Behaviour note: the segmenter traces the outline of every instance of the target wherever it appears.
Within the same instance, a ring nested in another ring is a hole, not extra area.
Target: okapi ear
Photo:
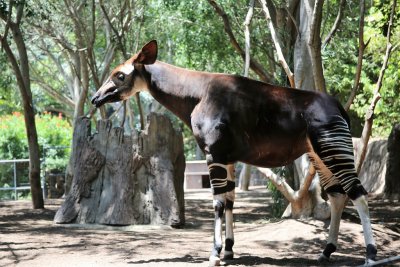
[[[136,58],[133,61],[133,63],[138,63],[147,65],[152,64],[156,61],[158,52],[158,47],[157,42],[156,40],[152,40],[145,45],[143,47],[138,53]]]

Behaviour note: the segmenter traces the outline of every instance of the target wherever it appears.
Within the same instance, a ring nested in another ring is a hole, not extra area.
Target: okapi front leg
[[[213,246],[211,254],[209,261],[210,266],[220,266],[220,254],[223,246],[222,241],[222,229],[223,217],[226,205],[226,195],[228,184],[228,173],[226,165],[218,163],[209,163],[208,167],[209,169],[211,186],[213,193],[213,205],[215,213],[214,228],[214,239]]]
[[[214,235],[213,246],[209,260],[210,267],[211,266],[219,266],[220,264],[220,254],[223,246],[222,241],[222,231],[223,217],[225,206],[225,194],[217,194],[219,195],[214,195],[213,206],[215,211],[214,226]]]
[[[233,250],[234,241],[233,222],[233,206],[235,198],[235,182],[234,169],[234,165],[228,165],[227,172],[228,170],[228,175],[226,199],[225,216],[225,245],[224,260],[229,260],[233,259],[234,255]]]

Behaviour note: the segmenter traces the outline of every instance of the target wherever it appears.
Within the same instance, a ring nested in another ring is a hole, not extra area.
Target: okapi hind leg
[[[330,222],[329,233],[326,246],[324,250],[318,259],[320,263],[329,261],[330,255],[336,251],[340,224],[341,219],[343,210],[346,202],[347,196],[341,193],[329,193],[328,195],[331,205],[331,218]]]
[[[233,220],[233,206],[235,198],[235,184],[234,165],[232,164],[227,166],[228,176],[228,180],[226,197],[225,218],[225,243],[224,260],[232,260],[234,256],[233,247],[234,243]]]
[[[345,193],[338,181],[328,167],[324,163],[316,152],[315,152],[310,140],[307,138],[307,149],[309,158],[311,162],[315,168],[320,178],[321,187],[325,188],[328,193],[328,196],[331,202],[331,219],[330,224],[329,233],[326,246],[322,253],[319,255],[318,260],[321,263],[329,261],[331,254],[336,251],[337,246],[337,242],[339,230],[340,221],[346,198]]]
[[[354,167],[354,159],[352,139],[349,129],[348,122],[341,116],[332,116],[328,124],[319,127],[318,131],[314,133],[314,147],[323,163],[333,175],[325,181],[321,178],[321,183],[328,192],[331,187],[330,182],[333,181],[340,184],[340,188],[336,186],[332,188],[341,190],[348,195],[355,205],[360,217],[363,228],[365,242],[367,255],[367,262],[375,259],[377,252],[375,242],[373,237],[367,202],[366,198],[367,192],[361,184]]]
[[[356,208],[360,217],[361,222],[363,229],[364,238],[366,247],[366,262],[367,264],[371,262],[375,261],[375,259],[377,254],[377,250],[375,242],[373,235],[372,228],[370,220],[368,205],[366,195],[362,195],[352,201]]]

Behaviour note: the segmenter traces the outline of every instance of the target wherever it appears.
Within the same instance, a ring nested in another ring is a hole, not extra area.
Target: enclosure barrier
[[[29,179],[28,177],[28,183],[24,183],[21,185],[18,184],[17,165],[17,163],[25,163],[25,162],[29,163],[29,159],[14,159],[12,160],[0,160],[0,164],[13,164],[13,177],[12,182],[13,186],[4,187],[0,187],[0,191],[14,191],[14,200],[18,200],[18,191],[26,190],[30,190]],[[43,197],[45,197],[44,176],[42,176],[41,179],[41,185]]]

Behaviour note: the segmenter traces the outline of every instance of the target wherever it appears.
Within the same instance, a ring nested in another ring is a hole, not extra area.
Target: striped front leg
[[[214,232],[214,240],[213,247],[210,258],[210,266],[216,266],[220,265],[220,253],[222,249],[222,226],[224,212],[226,208],[226,242],[225,257],[229,259],[233,257],[233,251],[232,249],[234,240],[233,237],[233,215],[232,211],[233,207],[235,185],[233,171],[233,165],[227,165],[219,163],[209,163],[208,167],[209,169],[211,186],[213,193],[213,206],[215,211]]]

